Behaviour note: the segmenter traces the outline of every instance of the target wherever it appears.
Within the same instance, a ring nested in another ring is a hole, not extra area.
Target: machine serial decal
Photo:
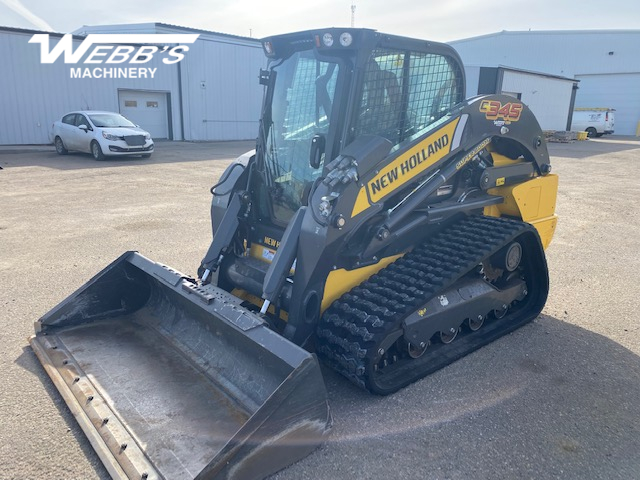
[[[272,262],[274,257],[275,257],[275,251],[271,250],[267,248],[263,248],[262,253],[262,258],[268,261],[268,262]]]
[[[509,102],[503,105],[501,102],[494,100],[483,100],[480,105],[479,111],[485,114],[486,120],[492,120],[496,126],[510,125],[513,122],[519,121],[521,113],[523,109],[523,104],[519,103]]]
[[[372,204],[381,200],[446,156],[451,150],[451,140],[460,119],[457,118],[426,138],[414,147],[398,157],[388,165],[381,170],[361,188],[352,212],[352,217],[365,210]]]

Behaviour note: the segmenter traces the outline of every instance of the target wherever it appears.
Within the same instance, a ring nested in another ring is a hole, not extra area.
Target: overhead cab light
[[[264,42],[263,47],[264,45],[264,49],[267,55],[272,55],[273,53],[273,47],[271,42],[267,41],[268,42]]]
[[[332,34],[327,32],[322,36],[323,43],[326,47],[330,47],[332,46],[334,42]]]
[[[340,36],[340,44],[344,47],[349,47],[352,43],[353,39],[351,34],[348,32],[343,32]]]

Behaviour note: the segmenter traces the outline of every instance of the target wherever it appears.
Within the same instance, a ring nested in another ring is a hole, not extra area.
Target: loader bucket
[[[149,260],[135,252],[127,252],[36,323],[36,335],[29,340],[33,349],[113,478],[148,479],[262,478],[306,456],[325,439],[331,423],[326,391],[316,357],[270,330],[259,317],[240,306],[241,300],[214,286],[200,286],[178,272]]]

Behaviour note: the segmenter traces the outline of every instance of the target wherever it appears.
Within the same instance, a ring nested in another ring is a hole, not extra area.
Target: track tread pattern
[[[335,301],[325,312],[319,323],[317,331],[317,352],[324,362],[358,386],[370,390],[367,380],[367,368],[378,353],[378,346],[389,333],[399,329],[404,318],[439,293],[445,290],[461,277],[512,240],[533,227],[523,222],[509,219],[483,216],[472,216],[464,219],[420,245]],[[418,379],[424,375],[418,375],[398,388]]]

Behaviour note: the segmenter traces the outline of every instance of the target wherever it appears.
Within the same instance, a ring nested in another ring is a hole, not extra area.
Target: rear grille
[[[144,135],[128,135],[130,136],[125,136],[123,137],[127,145],[134,146],[140,146],[145,144],[146,143]]]

